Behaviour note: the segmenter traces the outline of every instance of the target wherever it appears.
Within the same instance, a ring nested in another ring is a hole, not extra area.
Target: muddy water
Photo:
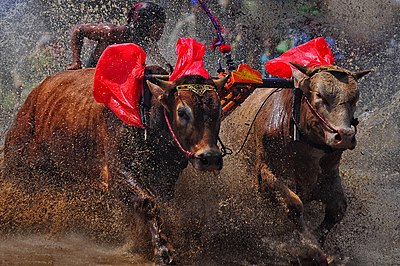
[[[51,239],[41,236],[34,236],[14,237],[10,239],[3,239],[0,245],[0,265],[19,265],[23,266],[38,265],[58,265],[62,266],[77,265],[151,265],[154,264],[140,256],[132,254],[123,248],[104,247],[97,245],[78,235],[72,235],[57,240]]]
[[[0,228],[1,232],[0,253],[0,265],[151,265],[151,255],[150,238],[144,226],[141,218],[111,196],[99,191],[70,187],[66,190],[48,189],[39,189],[34,195],[25,192],[2,181],[0,188]]]

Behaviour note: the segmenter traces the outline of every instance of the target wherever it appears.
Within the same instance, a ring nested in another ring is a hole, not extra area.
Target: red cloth
[[[209,74],[205,68],[204,65],[203,57],[205,53],[206,47],[204,44],[198,42],[192,38],[179,38],[176,47],[177,61],[173,72],[170,76],[168,80],[173,81],[183,76],[188,75],[200,75],[206,78],[210,78]]]
[[[274,76],[278,76],[284,78],[290,78],[292,75],[292,71],[291,69],[292,65],[288,62],[292,62],[309,67],[320,66],[326,66],[334,64],[334,56],[328,45],[322,36],[317,38],[313,39],[308,42],[293,48],[287,51],[280,56],[274,59],[268,61],[265,67],[270,74]]]
[[[222,53],[227,53],[231,52],[231,46],[227,44],[221,44],[219,47],[219,51]]]
[[[102,54],[96,67],[93,88],[93,94],[96,101],[104,104],[110,109],[125,123],[132,126],[143,128],[140,114],[139,103],[143,91],[144,81],[144,65],[146,58],[146,53],[138,45],[131,43],[109,45]]]

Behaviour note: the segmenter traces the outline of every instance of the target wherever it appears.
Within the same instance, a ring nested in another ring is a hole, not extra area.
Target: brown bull
[[[69,182],[105,187],[124,201],[144,214],[150,230],[157,264],[169,264],[173,259],[166,240],[161,233],[158,201],[169,198],[173,192],[174,184],[180,172],[191,162],[195,168],[204,171],[220,170],[223,164],[221,152],[217,146],[217,138],[219,133],[221,108],[216,89],[222,86],[226,80],[215,81],[198,76],[184,76],[172,83],[155,79],[147,83],[152,95],[146,130],[126,125],[112,112],[102,104],[96,102],[92,95],[94,68],[59,73],[46,79],[32,91],[17,115],[16,120],[6,136],[5,144],[4,177],[31,192],[40,185],[60,187]],[[186,86],[177,87],[177,85],[196,84],[197,88],[205,88],[201,93]]]
[[[339,172],[339,164],[343,150],[354,149],[356,145],[356,120],[354,116],[359,95],[356,81],[370,71],[354,73],[338,67],[324,67],[308,68],[295,65],[300,71],[293,69],[295,84],[303,93],[300,105],[301,110],[299,120],[292,115],[292,91],[287,89],[275,90],[269,95],[254,123],[256,151],[256,162],[259,188],[262,193],[268,193],[283,206],[300,231],[305,231],[305,224],[303,218],[303,201],[319,201],[325,204],[325,216],[323,221],[316,230],[319,241],[323,243],[330,229],[343,218],[347,206]],[[300,134],[300,141],[293,141],[293,124],[297,124]]]

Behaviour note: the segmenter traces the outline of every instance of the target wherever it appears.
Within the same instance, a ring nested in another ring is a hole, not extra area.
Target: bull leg
[[[301,232],[305,232],[305,225],[303,215],[303,204],[299,196],[290,189],[270,171],[266,164],[262,164],[260,170],[260,177],[259,184],[260,192],[264,193],[268,191],[272,193],[275,199],[285,208],[288,213],[288,217],[293,221],[297,228]]]
[[[147,221],[147,223],[151,236],[154,249],[154,256],[156,265],[171,265],[173,261],[173,257],[172,253],[173,251],[172,247],[169,243],[164,234],[162,234],[161,226],[162,222],[160,215],[160,208],[156,202],[154,197],[151,192],[146,189],[138,188],[141,186],[136,186],[130,191],[137,191],[132,195],[127,197],[128,202],[138,211],[144,214]]]
[[[347,202],[341,183],[339,175],[332,177],[326,178],[324,183],[314,192],[314,199],[322,201],[325,205],[325,214],[323,222],[316,228],[315,233],[317,237],[320,244],[323,245],[330,230],[338,223],[342,220],[346,212],[347,206]]]
[[[148,219],[148,225],[151,233],[153,246],[154,246],[155,262],[156,265],[171,265],[173,264],[173,260],[172,253],[173,249],[172,247],[167,240],[166,236],[162,233],[160,228],[159,227],[160,224],[162,224],[159,216]]]
[[[326,204],[325,211],[325,216],[323,221],[318,227],[315,232],[317,237],[320,244],[323,245],[330,230],[338,223],[342,220],[345,214],[347,208],[347,204],[346,200],[340,200],[342,199]]]
[[[132,176],[127,172],[123,171],[118,172],[124,176],[124,179],[117,182],[111,178],[112,184],[110,189],[117,193],[127,205],[133,207],[133,209],[143,214],[146,220],[152,238],[152,242],[154,249],[154,258],[157,265],[171,265],[173,262],[173,256],[172,254],[173,250],[166,238],[162,233],[161,226],[160,208],[150,190],[137,179]]]
[[[157,265],[171,265],[173,261],[172,250],[169,246],[168,242],[161,232],[161,225],[160,208],[153,194],[141,180],[137,177],[133,176],[128,166],[123,163],[123,158],[127,156],[119,152],[122,150],[129,153],[129,145],[121,148],[121,142],[126,131],[126,127],[113,127],[113,123],[110,123],[110,127],[106,129],[105,139],[106,147],[104,147],[104,156],[103,163],[107,165],[107,180],[110,184],[107,188],[122,199],[126,204],[144,215],[151,234],[154,251],[154,258]],[[105,176],[103,174],[103,182]]]

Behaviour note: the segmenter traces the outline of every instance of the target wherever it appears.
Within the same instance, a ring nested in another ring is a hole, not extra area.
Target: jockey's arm
[[[71,37],[72,62],[68,69],[79,69],[83,66],[80,58],[83,44],[84,37],[94,41],[100,42],[113,43],[117,43],[121,41],[126,30],[126,26],[117,26],[113,24],[109,23],[104,23],[102,24],[83,24],[77,25],[72,28]]]

